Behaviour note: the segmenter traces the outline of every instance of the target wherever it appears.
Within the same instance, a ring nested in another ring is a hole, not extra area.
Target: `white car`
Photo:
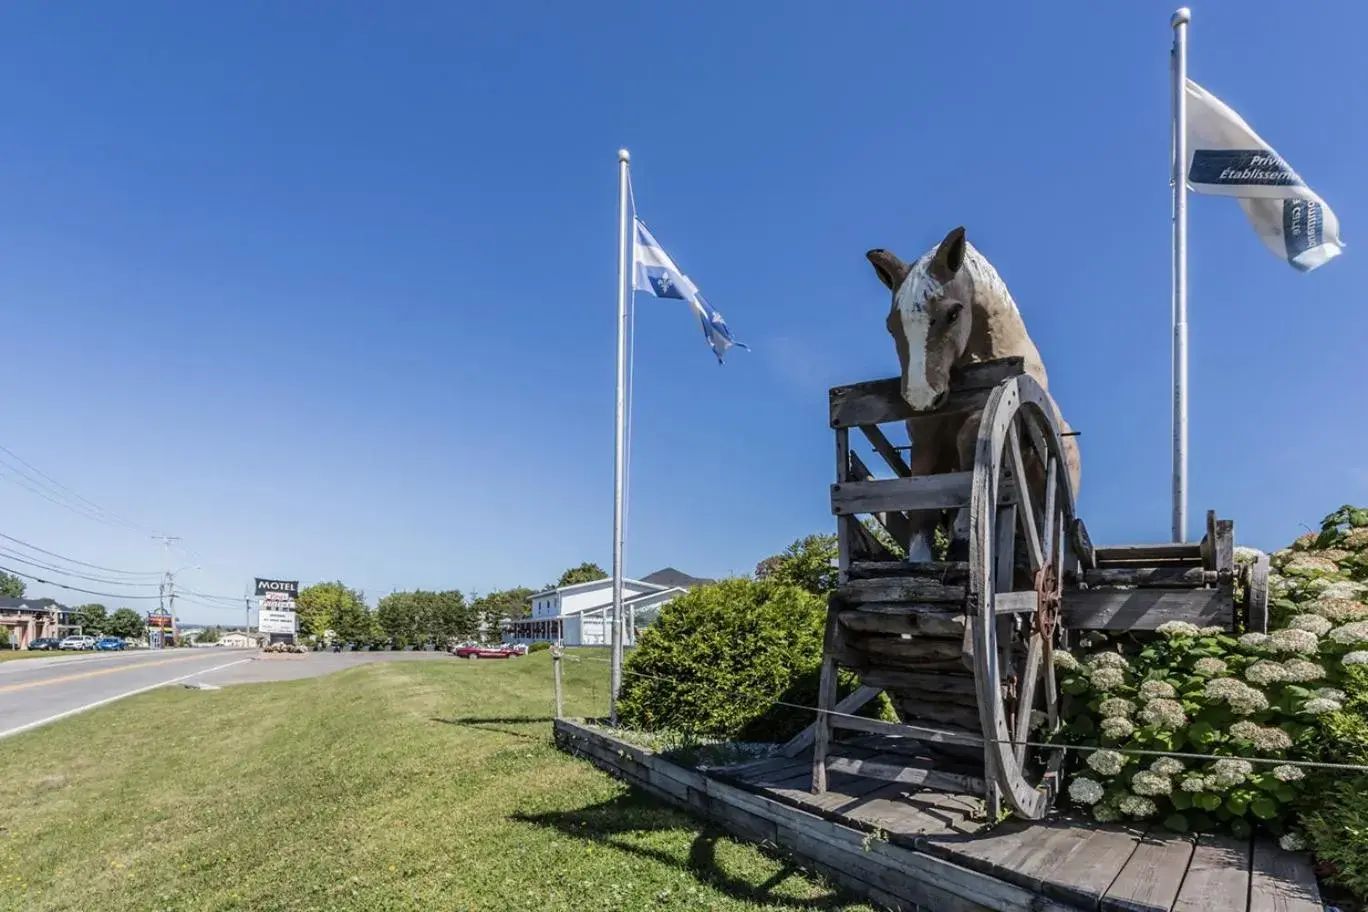
[[[91,636],[68,636],[61,641],[59,645],[59,649],[64,650],[87,650],[95,648],[96,639]]]

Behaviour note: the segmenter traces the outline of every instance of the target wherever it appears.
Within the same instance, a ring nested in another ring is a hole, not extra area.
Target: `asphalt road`
[[[321,675],[374,661],[417,660],[455,661],[445,654],[412,652],[318,653],[299,655],[267,655],[256,649],[209,648],[184,650],[156,650],[68,655],[0,663],[0,739],[158,686],[201,683],[224,686],[233,684],[285,680]]]

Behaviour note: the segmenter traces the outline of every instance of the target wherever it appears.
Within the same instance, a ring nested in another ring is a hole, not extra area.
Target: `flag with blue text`
[[[1270,250],[1299,271],[1309,272],[1342,253],[1338,220],[1330,208],[1278,154],[1230,107],[1188,78],[1186,86],[1188,159],[1186,173],[1189,189],[1198,193],[1236,197],[1256,233]]]
[[[650,293],[656,297],[681,300],[689,303],[699,318],[705,338],[721,364],[727,350],[734,346],[749,350],[747,346],[733,338],[721,314],[706,303],[697,287],[678,267],[659,244],[640,219],[635,218],[632,242],[633,290]]]

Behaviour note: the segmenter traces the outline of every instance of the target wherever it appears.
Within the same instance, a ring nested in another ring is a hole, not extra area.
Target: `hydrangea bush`
[[[1309,534],[1270,557],[1270,633],[1233,634],[1221,628],[1202,628],[1179,620],[1162,625],[1152,643],[1124,649],[1101,634],[1087,634],[1074,652],[1055,655],[1061,689],[1068,695],[1063,742],[1102,748],[1082,752],[1066,789],[1070,798],[1100,821],[1150,819],[1181,832],[1222,828],[1242,836],[1261,824],[1280,836],[1284,848],[1306,848],[1297,815],[1317,812],[1325,774],[1281,760],[1328,760],[1333,754],[1328,733],[1354,710],[1353,688],[1368,678],[1355,667],[1368,665],[1368,511],[1346,507],[1326,518],[1321,532]],[[1162,756],[1144,751],[1201,754],[1215,759],[1190,759]],[[1237,562],[1251,562],[1259,552],[1237,548]]]

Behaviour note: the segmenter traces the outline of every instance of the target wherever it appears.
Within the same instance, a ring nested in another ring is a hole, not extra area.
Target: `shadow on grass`
[[[528,740],[545,741],[548,735],[531,735],[524,731],[508,728],[503,726],[535,724],[548,724],[555,720],[553,716],[529,716],[479,717],[471,716],[450,718],[432,717],[430,721],[442,724],[464,727],[505,734]]]
[[[753,883],[727,872],[718,862],[716,845],[728,834],[712,826],[702,825],[695,819],[648,796],[633,791],[592,806],[569,811],[511,815],[514,820],[557,830],[568,836],[604,845],[690,872],[698,881],[737,900],[763,905],[819,910],[841,910],[859,902],[834,891],[816,898],[776,895],[774,891],[785,881],[796,875],[813,876],[790,859],[765,847],[753,846],[782,865],[779,870],[763,882]],[[621,837],[627,834],[682,829],[697,831],[686,861],[659,849],[635,844]]]

